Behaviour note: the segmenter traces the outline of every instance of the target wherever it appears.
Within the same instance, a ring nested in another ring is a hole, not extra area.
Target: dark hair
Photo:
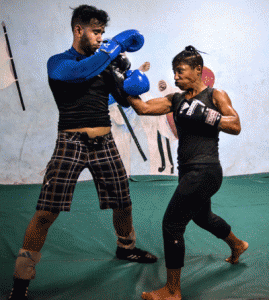
[[[172,62],[173,69],[181,63],[183,63],[187,64],[193,69],[199,65],[203,68],[203,59],[200,53],[205,53],[198,50],[194,47],[190,45],[190,46],[185,47],[185,49],[181,52],[175,56]]]
[[[91,19],[96,19],[102,24],[106,26],[110,20],[108,15],[105,11],[97,9],[96,7],[87,5],[81,5],[76,8],[70,8],[74,10],[73,11],[71,22],[72,31],[74,31],[74,27],[78,24],[84,25],[88,25],[90,23]]]

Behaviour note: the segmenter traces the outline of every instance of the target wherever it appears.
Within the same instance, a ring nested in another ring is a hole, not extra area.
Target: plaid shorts
[[[87,133],[71,132],[59,132],[54,152],[50,161],[47,166],[46,172],[36,209],[57,213],[61,211],[70,211],[71,204],[76,183],[79,176],[84,169],[88,168],[93,177],[98,194],[100,207],[101,209],[116,208],[125,208],[131,206],[128,178],[123,164],[113,138],[112,133],[92,139],[88,137]]]

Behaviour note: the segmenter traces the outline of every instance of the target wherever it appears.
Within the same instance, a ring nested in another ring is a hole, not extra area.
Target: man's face
[[[187,90],[193,88],[195,82],[198,80],[199,76],[199,66],[192,69],[190,65],[183,63],[181,63],[178,65],[173,69],[174,73],[175,85],[181,89],[182,90]]]
[[[82,50],[86,56],[90,56],[100,47],[103,40],[102,35],[104,34],[105,30],[105,25],[102,24],[97,21],[99,20],[93,19],[90,23],[89,25],[81,27],[81,33],[80,37],[79,46],[80,50]]]

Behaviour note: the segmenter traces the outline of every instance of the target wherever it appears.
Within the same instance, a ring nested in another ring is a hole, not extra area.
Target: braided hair
[[[196,48],[190,45],[186,47],[185,48],[185,49],[174,57],[172,64],[173,69],[174,69],[181,63],[187,64],[188,65],[193,69],[199,65],[203,68],[203,59],[200,53],[204,53],[207,54],[207,53],[197,50]]]

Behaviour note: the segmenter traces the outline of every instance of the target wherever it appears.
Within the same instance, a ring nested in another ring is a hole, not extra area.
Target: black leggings
[[[204,165],[195,165],[179,168],[179,183],[175,192],[168,206],[163,219],[163,233],[166,268],[171,269],[179,269],[184,266],[185,245],[183,236],[188,223],[192,220],[200,227],[210,232],[218,238],[225,239],[229,234],[231,230],[231,226],[226,223],[222,218],[212,213],[211,208],[211,198],[219,189],[221,185],[223,176],[221,166],[218,164],[210,164]]]

